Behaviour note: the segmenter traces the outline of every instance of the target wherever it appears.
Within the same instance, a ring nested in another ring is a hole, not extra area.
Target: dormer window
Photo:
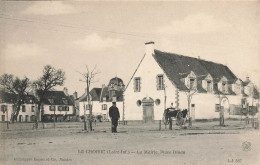
[[[54,99],[50,98],[52,99],[48,99],[48,101],[51,103],[49,104],[54,104]]]
[[[222,92],[224,93],[228,92],[226,90],[226,85],[227,85],[224,81],[222,84]]]
[[[212,86],[212,82],[211,81],[207,81],[207,92],[211,92],[212,91],[212,87],[210,86]]]
[[[103,101],[106,102],[106,97],[103,97]]]
[[[195,73],[192,71],[191,72],[185,79],[187,80],[185,80],[185,84],[188,88],[189,89],[196,89],[197,85],[197,82]]]
[[[111,90],[110,92],[109,90],[110,99],[115,96],[116,96],[115,90]]]
[[[196,88],[195,87],[195,79],[194,78],[190,78],[190,82],[189,86],[190,84],[190,89]]]
[[[68,100],[64,98],[62,100],[64,104],[68,104]]]

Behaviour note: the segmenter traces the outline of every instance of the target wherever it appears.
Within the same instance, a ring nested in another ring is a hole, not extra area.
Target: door
[[[191,114],[192,120],[195,120],[195,104],[191,104]]]
[[[22,122],[22,115],[19,115],[19,122]]]
[[[35,121],[35,116],[33,114],[31,117],[31,121],[30,119],[31,122]]]
[[[28,122],[28,115],[26,115],[25,118],[25,122]]]
[[[5,115],[2,115],[2,121],[5,121]]]
[[[143,110],[143,119],[144,123],[146,123],[153,122],[154,120],[154,102],[152,98],[145,98],[142,100]]]
[[[145,123],[150,122],[154,121],[153,120],[153,106],[146,106],[144,107],[145,109]]]

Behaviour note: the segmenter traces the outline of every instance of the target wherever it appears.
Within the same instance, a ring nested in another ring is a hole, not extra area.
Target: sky
[[[0,74],[9,73],[21,78],[25,76],[33,81],[40,77],[44,66],[49,64],[58,69],[62,69],[66,74],[66,80],[64,86],[68,88],[70,95],[75,91],[82,95],[87,85],[79,80],[83,77],[77,72],[86,73],[86,65],[90,68],[96,67],[100,73],[95,77],[96,82],[90,87],[99,87],[103,84],[108,84],[110,79],[116,76],[120,78],[127,84],[144,54],[145,49],[144,42],[155,41],[155,48],[162,51],[176,53],[192,57],[198,57],[202,59],[227,65],[235,75],[243,80],[248,76],[252,82],[260,86],[260,4],[256,2],[100,2],[42,1],[33,2],[23,1],[0,2]],[[56,90],[61,90],[64,88],[59,86]]]

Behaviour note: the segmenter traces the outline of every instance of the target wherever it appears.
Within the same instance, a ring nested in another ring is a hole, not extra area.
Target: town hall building
[[[124,107],[124,120],[142,120],[146,122],[157,120],[162,120],[164,109],[173,103],[174,108],[181,109],[188,109],[189,105],[192,119],[210,119],[219,117],[220,108],[224,109],[224,117],[239,117],[243,109],[257,110],[259,105],[259,94],[254,85],[248,78],[244,82],[235,76],[231,70],[225,65],[196,58],[181,55],[173,53],[164,52],[154,49],[154,42],[149,42],[144,45],[146,50],[144,55],[127,86],[125,90]],[[190,104],[188,104],[187,96],[191,95],[192,97]]]

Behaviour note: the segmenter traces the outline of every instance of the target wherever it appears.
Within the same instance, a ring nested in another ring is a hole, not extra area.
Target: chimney
[[[63,90],[66,96],[70,95],[68,94],[68,90],[65,86]]]
[[[152,54],[150,55],[154,54],[154,44],[156,44],[152,41],[148,42],[146,42],[145,45],[145,54],[149,55]]]
[[[78,98],[76,90],[73,94],[74,101],[75,100]]]
[[[198,56],[198,59],[200,59],[200,56]]]

